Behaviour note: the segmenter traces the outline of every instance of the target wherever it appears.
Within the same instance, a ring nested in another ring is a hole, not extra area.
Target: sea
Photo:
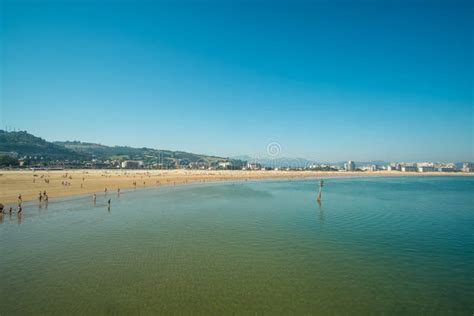
[[[98,195],[95,204],[91,195],[56,199],[51,197],[48,204],[26,203],[22,217],[5,214],[0,218],[0,315],[66,315],[195,314],[218,315],[230,314],[407,315],[474,315],[474,176],[411,177],[353,177],[324,179],[321,203],[316,200],[320,179],[240,181],[181,185],[132,190]]]

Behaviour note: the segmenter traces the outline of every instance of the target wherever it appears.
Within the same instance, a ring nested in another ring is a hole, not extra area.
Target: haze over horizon
[[[393,1],[382,4],[374,1],[336,1],[255,3],[198,1],[174,3],[163,1],[6,1],[1,3],[1,55],[0,127],[11,126],[51,141],[75,140],[105,144],[176,150],[221,156],[265,156],[268,144],[277,143],[280,147],[279,157],[300,157],[316,161],[371,160],[400,161],[474,161],[473,60],[474,4],[470,1]]]

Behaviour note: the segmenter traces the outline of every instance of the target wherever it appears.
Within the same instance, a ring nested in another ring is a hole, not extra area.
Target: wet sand
[[[102,192],[106,189],[111,193],[116,193],[118,189],[129,189],[135,187],[134,182],[136,182],[136,188],[156,187],[163,185],[176,185],[188,183],[194,183],[216,181],[266,179],[270,178],[281,179],[320,177],[361,176],[449,176],[457,175],[464,176],[474,174],[433,172],[429,173],[379,171],[375,172],[332,172],[310,171],[245,171],[237,170],[231,171],[209,170],[62,170],[48,171],[40,170],[34,171],[30,170],[14,171],[0,170],[0,203],[11,204],[18,202],[18,195],[21,194],[23,201],[32,201],[38,199],[39,192],[46,191],[50,199],[68,196],[98,193]]]

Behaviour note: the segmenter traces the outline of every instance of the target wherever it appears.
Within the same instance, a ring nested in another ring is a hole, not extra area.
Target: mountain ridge
[[[5,155],[9,155],[13,154],[22,157],[29,157],[29,159],[48,161],[56,160],[82,161],[95,159],[104,160],[142,160],[150,164],[160,164],[168,166],[175,165],[185,165],[191,163],[201,163],[204,165],[216,164],[220,161],[231,161],[238,166],[243,165],[244,162],[226,157],[192,153],[183,151],[175,151],[143,147],[139,148],[126,146],[108,146],[95,143],[76,141],[56,141],[50,142],[24,131],[8,132],[0,129],[0,151]]]

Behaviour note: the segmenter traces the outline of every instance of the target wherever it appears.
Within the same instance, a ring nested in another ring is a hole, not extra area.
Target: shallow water
[[[20,222],[16,216],[3,216],[0,227],[0,314],[118,314],[183,313],[206,314],[240,313],[293,314],[311,313],[328,314],[449,314],[472,315],[474,309],[474,177],[391,177],[387,178],[349,178],[327,179],[321,206],[316,203],[317,181],[266,181],[193,185],[131,191],[120,194],[99,195],[95,207],[89,197],[51,200],[47,208],[32,204],[26,206]],[[105,203],[112,197],[112,206],[109,211]]]

